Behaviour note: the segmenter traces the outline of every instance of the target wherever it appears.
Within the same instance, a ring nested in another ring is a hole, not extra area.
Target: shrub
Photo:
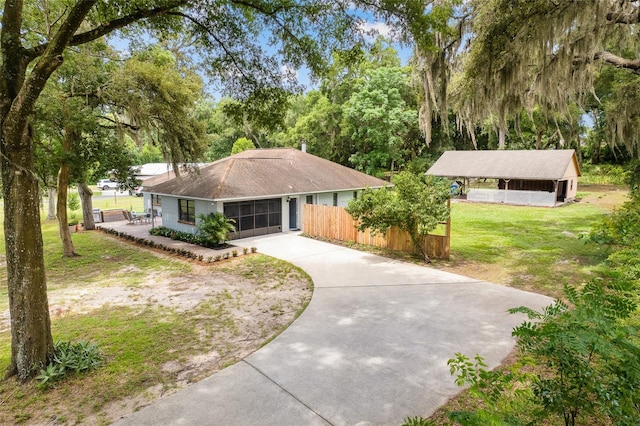
[[[201,221],[196,225],[200,235],[208,240],[214,245],[223,243],[229,240],[231,232],[235,232],[234,220],[228,219],[225,215],[219,212],[211,213],[207,215],[200,214],[198,217]]]
[[[195,234],[173,230],[165,227],[156,227],[158,228],[153,228],[149,231],[151,235],[164,237],[173,239],[174,240],[181,241],[200,246],[209,248],[213,248],[218,247],[220,242],[216,242],[212,240],[206,236],[202,234]]]
[[[447,180],[430,176],[417,175],[404,171],[395,175],[393,179],[394,188],[367,189],[356,199],[351,200],[345,209],[355,220],[359,221],[358,228],[361,232],[371,228],[372,234],[383,234],[394,225],[408,233],[415,249],[429,262],[425,241],[425,237],[450,215],[447,203],[450,195],[450,186]]]
[[[72,193],[68,195],[67,201],[67,205],[71,211],[79,210],[80,206],[79,197],[77,193]]]
[[[627,177],[627,172],[624,167],[620,165],[604,164],[593,164],[585,163],[581,165],[581,171],[582,175],[580,179],[581,184],[605,184],[622,185],[626,183]]]
[[[46,389],[54,385],[55,382],[62,379],[70,372],[76,373],[76,374],[96,369],[103,364],[103,358],[96,344],[90,343],[86,341],[81,341],[77,343],[65,342],[56,342],[54,346],[54,359],[45,369],[41,369],[40,374],[35,378],[39,381],[37,387],[41,389]]]
[[[572,309],[559,300],[540,313],[526,308],[519,308],[511,311],[524,313],[537,322],[526,322],[514,329],[513,335],[518,338],[518,347],[536,360],[537,364],[548,366],[533,382],[533,391],[537,401],[547,413],[554,413],[563,417],[566,425],[574,425],[578,417],[600,413],[619,424],[637,424],[640,420],[640,414],[636,406],[639,394],[637,386],[640,381],[640,347],[634,339],[637,335],[636,329],[623,323],[636,312],[637,306],[633,300],[633,288],[624,284],[606,285],[600,280],[592,280],[580,290],[569,287],[565,287],[565,293]]]

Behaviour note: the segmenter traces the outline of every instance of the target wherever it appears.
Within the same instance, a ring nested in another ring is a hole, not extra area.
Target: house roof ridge
[[[228,163],[226,166],[221,179],[216,187],[214,194],[218,194],[221,193],[223,187],[226,182],[227,178],[230,173],[234,163],[236,159],[232,157],[228,157]]]

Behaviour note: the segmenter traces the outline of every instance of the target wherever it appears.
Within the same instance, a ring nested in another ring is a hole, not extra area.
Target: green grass
[[[93,208],[100,208],[101,210],[118,209],[124,209],[136,211],[144,211],[143,201],[143,197],[130,196],[123,193],[122,194],[118,193],[115,197],[111,196],[106,198],[93,199]]]
[[[509,280],[502,283],[555,296],[560,294],[564,283],[584,281],[591,273],[593,269],[606,255],[593,244],[588,244],[582,238],[603,215],[603,210],[594,205],[577,203],[557,208],[543,208],[467,203],[453,203],[451,210],[452,223],[451,242],[452,264],[457,265],[470,264],[483,264],[497,280]]]

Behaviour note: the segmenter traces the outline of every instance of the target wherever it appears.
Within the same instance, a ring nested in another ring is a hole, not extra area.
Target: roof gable
[[[573,164],[579,177],[580,171],[574,150],[494,150],[492,151],[446,151],[426,173],[432,175],[448,177],[522,179],[533,180],[560,180],[565,176],[568,169]]]
[[[293,194],[343,191],[386,186],[388,182],[365,174],[310,154],[291,148],[273,148],[248,150],[201,167],[197,173],[187,173],[162,182],[158,182],[150,188],[150,192],[161,194],[203,199],[217,200],[255,198]]]

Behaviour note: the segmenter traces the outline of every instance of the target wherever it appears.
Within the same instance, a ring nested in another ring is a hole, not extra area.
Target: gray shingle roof
[[[574,150],[494,150],[492,151],[446,151],[426,173],[432,175],[447,177],[524,179],[533,180],[557,180],[562,178],[573,161],[580,176],[580,172]]]
[[[390,183],[293,148],[273,148],[248,150],[201,167],[198,173],[189,173],[160,182],[155,181],[148,191],[153,193],[211,200],[245,199],[298,194],[339,191],[381,187]]]

